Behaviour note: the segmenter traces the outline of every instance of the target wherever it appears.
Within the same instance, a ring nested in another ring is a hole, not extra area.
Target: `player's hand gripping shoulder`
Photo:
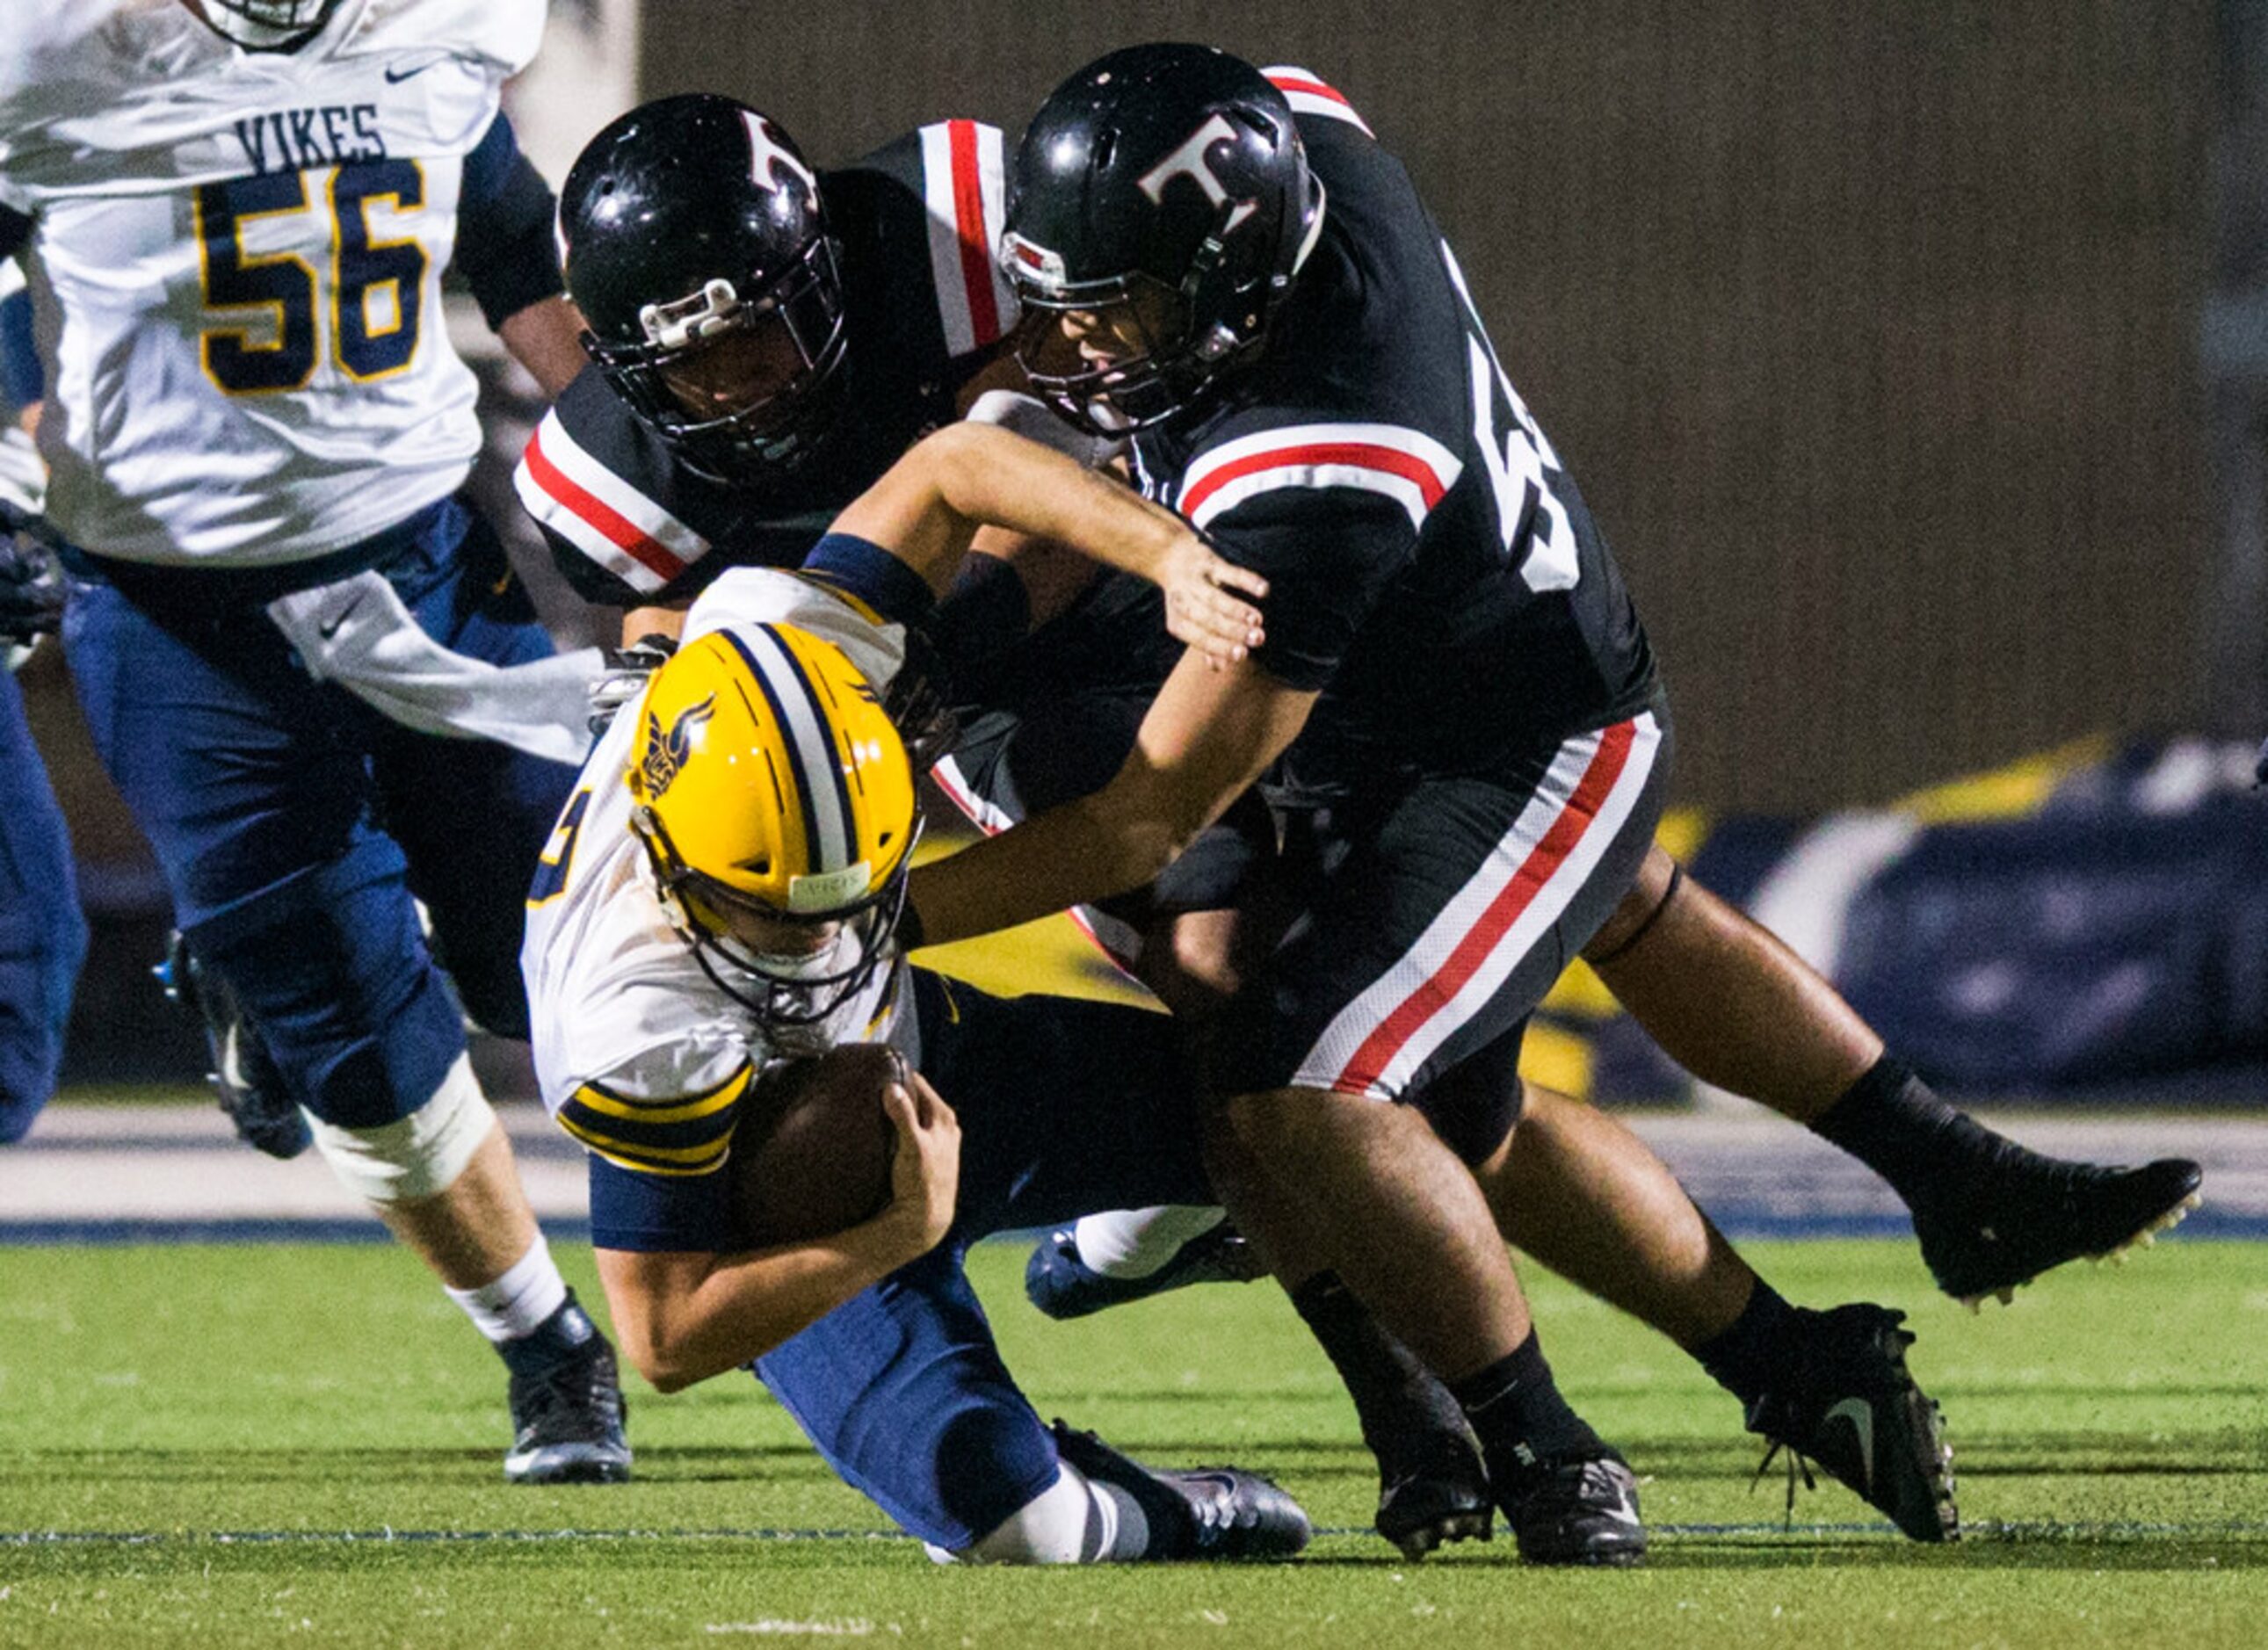
[[[955,1215],[959,1175],[961,1133],[956,1113],[918,1072],[909,1071],[906,1083],[892,1083],[885,1092],[885,1106],[896,1130],[897,1145],[892,1162],[892,1200],[875,1219],[892,1243],[904,1245],[902,1264],[923,1255],[942,1240]]]
[[[1163,556],[1156,581],[1164,597],[1167,630],[1174,638],[1197,651],[1211,669],[1218,671],[1245,658],[1265,639],[1261,615],[1238,592],[1257,599],[1267,594],[1266,579],[1223,558],[1193,529],[1183,526]]]

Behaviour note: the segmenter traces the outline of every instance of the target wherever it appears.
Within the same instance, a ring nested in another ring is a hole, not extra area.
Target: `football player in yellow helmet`
[[[791,624],[767,624],[703,634],[657,670],[637,711],[641,727],[626,769],[633,831],[644,845],[664,908],[714,983],[770,1026],[809,1025],[822,1020],[869,982],[885,957],[902,906],[912,848],[919,832],[912,772],[903,744],[873,687],[838,648]]]

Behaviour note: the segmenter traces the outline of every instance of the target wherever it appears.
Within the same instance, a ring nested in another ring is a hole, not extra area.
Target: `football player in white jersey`
[[[974,1238],[1133,1190],[1185,1197],[1203,1187],[1187,1077],[1164,1017],[1116,1005],[988,998],[903,964],[893,933],[916,832],[911,762],[883,706],[897,687],[907,624],[927,615],[936,588],[873,541],[837,533],[821,540],[802,573],[738,568],[719,578],[689,610],[682,645],[600,739],[562,817],[531,895],[524,957],[544,1103],[590,1153],[593,1220],[602,1278],[629,1354],[656,1385],[671,1390],[749,1362],[836,1469],[943,1559],[1044,1563],[1285,1556],[1305,1544],[1309,1527],[1296,1504],[1263,1479],[1230,1469],[1153,1472],[1085,1433],[1042,1425],[1002,1364],[961,1262]],[[1165,588],[1174,631],[1233,656],[1255,638],[1256,615],[1223,584],[1233,577],[1170,513],[998,429],[957,425],[922,444],[877,490],[919,526],[891,541],[947,572],[973,517],[1116,550]],[[757,1072],[772,1058],[865,1039],[895,1043],[961,1101],[960,1119],[918,1076],[888,1099],[899,1138],[891,1203],[875,1218],[821,1240],[753,1249],[734,1211],[736,1194],[763,1195],[725,1164]]]
[[[457,496],[478,447],[472,376],[445,335],[438,284],[453,261],[509,349],[554,392],[582,363],[550,242],[551,193],[516,149],[498,92],[539,44],[541,0],[0,0],[0,254],[23,257],[48,390],[38,443],[51,475],[46,514],[85,584],[63,620],[69,664],[99,755],[155,850],[205,993],[237,1003],[333,1169],[433,1271],[508,1365],[515,1437],[504,1469],[515,1482],[619,1480],[630,1466],[612,1352],[567,1289],[533,1219],[506,1143],[467,1061],[462,1016],[525,1035],[517,961],[519,895],[585,743],[569,717],[593,660],[556,660],[493,533]]]

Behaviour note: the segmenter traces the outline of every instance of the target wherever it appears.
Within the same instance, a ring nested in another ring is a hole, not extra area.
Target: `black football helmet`
[[[199,0],[195,11],[211,29],[233,43],[253,51],[291,51],[321,32],[342,0]]]
[[[1057,89],[1029,123],[1012,165],[1001,261],[1027,312],[1079,320],[1024,334],[1019,356],[1035,388],[1070,421],[1095,434],[1116,434],[1159,424],[1189,406],[1227,368],[1256,350],[1322,225],[1322,188],[1310,173],[1286,99],[1253,66],[1212,48],[1159,43],[1123,49],[1094,62]]]
[[[566,288],[588,325],[583,345],[618,394],[695,469],[721,482],[744,482],[785,472],[808,456],[838,414],[845,343],[843,285],[814,173],[787,135],[757,111],[721,95],[693,94],[663,99],[636,108],[603,129],[577,158],[560,195],[558,227]]]

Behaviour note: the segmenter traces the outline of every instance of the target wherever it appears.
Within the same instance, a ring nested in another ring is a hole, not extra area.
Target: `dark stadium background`
[[[659,0],[640,12],[638,93],[725,90],[772,112],[821,165],[850,158],[925,120],[969,114],[1011,132],[1060,76],[1104,48],[1139,38],[1204,38],[1263,63],[1299,63],[1336,83],[1406,160],[1457,248],[1507,366],[1604,524],[1668,666],[1680,732],[1678,801],[1718,814],[1807,814],[1868,804],[2086,735],[2183,730],[2244,739],[2268,730],[2268,450],[2261,438],[2268,365],[2268,210],[2267,21],[2258,0],[1972,0],[1791,7],[1774,0],[1509,5],[1471,0],[1391,6],[1327,0],[1147,4],[755,6],[731,0]],[[136,966],[152,950],[154,875],[86,750],[53,656],[24,679],[89,875],[99,947],[84,984],[71,1077],[179,1070]]]

